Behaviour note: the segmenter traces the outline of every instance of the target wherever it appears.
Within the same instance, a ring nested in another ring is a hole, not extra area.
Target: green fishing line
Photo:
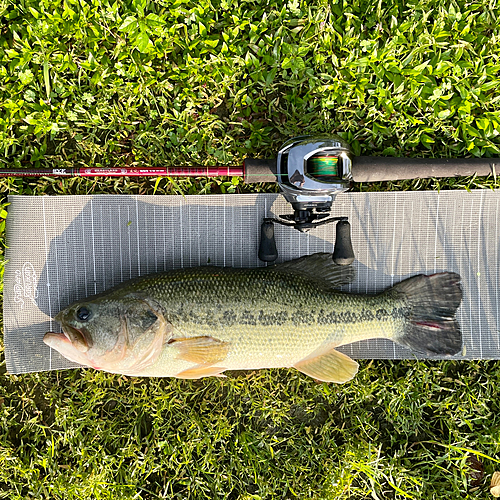
[[[318,178],[324,178],[337,177],[339,176],[338,169],[338,157],[332,156],[312,156],[308,161],[308,168],[307,168],[309,175]]]

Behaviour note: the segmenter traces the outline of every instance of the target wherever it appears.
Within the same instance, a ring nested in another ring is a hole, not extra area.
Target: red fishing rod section
[[[77,168],[60,168],[48,169],[44,168],[32,169],[0,169],[0,177],[105,177],[152,177],[156,176],[175,177],[197,177],[244,176],[244,166],[200,166],[198,167],[168,167],[136,168],[132,167],[110,168],[89,168],[85,167]]]

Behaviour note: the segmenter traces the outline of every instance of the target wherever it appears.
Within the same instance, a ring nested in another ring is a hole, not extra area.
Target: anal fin
[[[349,381],[357,374],[359,364],[346,355],[332,348],[328,350],[322,349],[316,351],[304,359],[296,363],[294,367],[299,371],[316,379],[326,382],[344,383]]]

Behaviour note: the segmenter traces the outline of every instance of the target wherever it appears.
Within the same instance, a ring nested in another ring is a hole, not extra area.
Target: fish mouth
[[[82,365],[92,367],[96,369],[100,369],[99,367],[94,365],[86,353],[80,351],[70,339],[69,334],[62,332],[48,332],[43,336],[43,341],[46,345],[62,354],[67,359]]]
[[[59,332],[47,332],[44,336],[44,341],[47,345],[53,339],[54,339],[60,342],[67,342],[71,343],[70,339],[69,338],[66,334]]]
[[[79,329],[68,324],[64,319],[63,312],[59,312],[55,317],[56,321],[57,321],[61,324],[63,332],[60,334],[56,334],[53,332],[49,332],[53,335],[58,335],[61,340],[63,335],[78,351],[83,353],[87,352],[90,347],[92,347],[92,342],[88,335],[85,334],[83,330]]]

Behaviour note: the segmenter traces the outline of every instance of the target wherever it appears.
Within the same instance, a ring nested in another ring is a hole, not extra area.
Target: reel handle
[[[342,266],[345,265],[350,265],[354,261],[355,257],[351,240],[351,228],[350,223],[346,220],[342,220],[336,223],[336,236],[333,255],[333,261],[337,264]]]
[[[278,255],[276,244],[274,236],[274,223],[271,221],[264,221],[261,225],[261,229],[260,242],[259,247],[258,256],[261,261],[266,262],[272,263],[277,259]]]
[[[346,220],[338,220],[336,226],[336,235],[333,255],[332,258],[335,263],[340,266],[350,265],[354,261],[355,257],[351,240],[351,228],[350,223]],[[274,234],[274,224],[273,220],[264,220],[261,225],[261,230],[258,256],[261,261],[265,262],[272,263],[277,259],[278,255]],[[277,222],[281,223],[279,220],[273,219]],[[330,219],[331,223],[335,219]]]

